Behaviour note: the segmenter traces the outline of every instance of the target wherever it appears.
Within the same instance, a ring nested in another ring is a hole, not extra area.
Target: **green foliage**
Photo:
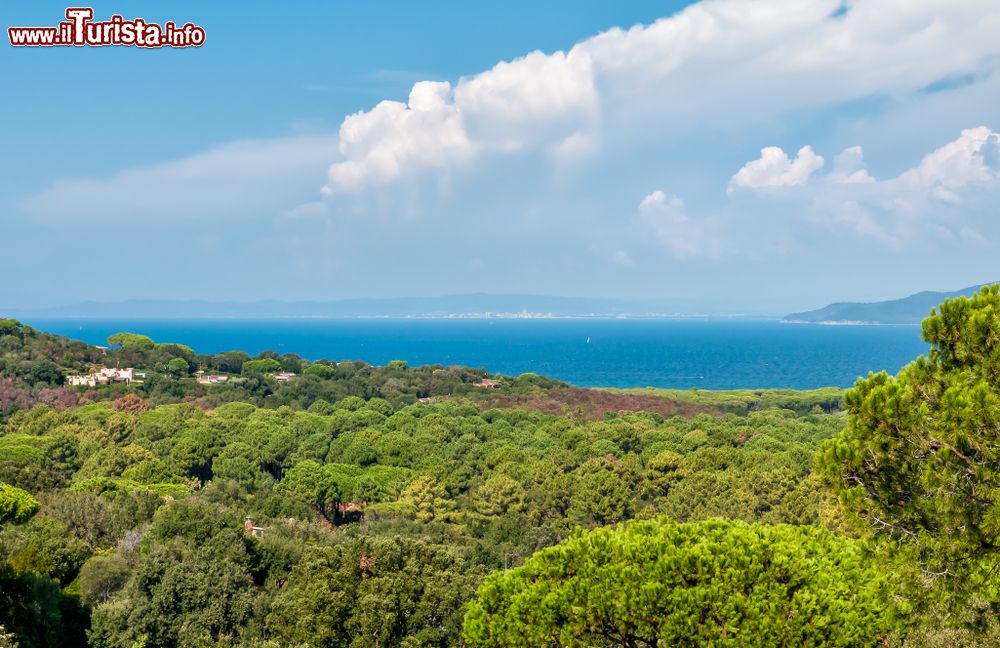
[[[502,379],[496,391],[473,387],[485,372],[459,367],[309,363],[289,353],[198,355],[180,344],[122,344],[103,351],[23,327],[0,339],[0,388],[16,397],[0,409],[0,480],[37,494],[42,513],[28,523],[0,530],[0,556],[21,610],[0,620],[29,645],[85,645],[72,612],[77,593],[93,613],[88,643],[105,646],[458,645],[464,607],[488,570],[519,566],[527,557],[566,538],[572,530],[667,516],[689,522],[720,516],[752,522],[847,525],[838,504],[826,498],[811,470],[816,447],[844,426],[837,393],[697,392],[694,404],[680,407],[664,396],[635,398],[576,389],[534,374]],[[42,379],[52,361],[62,373],[82,373],[100,366],[136,367],[148,373],[143,383],[83,389],[54,388]],[[227,382],[207,387],[185,376],[196,370],[230,375]],[[26,622],[67,627],[31,644]],[[279,369],[301,374],[296,381],[275,381],[265,375]],[[621,411],[649,403],[658,413]]]
[[[146,543],[154,544],[178,538],[182,539],[196,546],[204,543],[224,530],[239,527],[241,523],[234,514],[221,514],[217,508],[194,501],[176,500],[162,506],[156,511],[146,537]]]
[[[116,597],[100,605],[94,610],[92,625],[88,635],[90,645],[102,648],[128,648],[137,642],[150,648],[160,647],[216,645],[223,641],[231,641],[243,634],[253,634],[252,620],[255,609],[255,597],[251,576],[238,562],[200,551],[185,555],[165,546],[159,546],[139,566]]]
[[[445,489],[433,477],[421,476],[403,490],[399,499],[401,503],[412,507],[415,513],[415,519],[420,522],[426,523],[437,520],[446,520],[453,507],[447,496]]]
[[[500,517],[508,514],[523,513],[526,509],[526,491],[520,483],[507,475],[499,474],[486,481],[476,492],[476,509],[482,515],[489,517]]]
[[[57,364],[47,359],[42,359],[33,363],[28,378],[29,382],[34,385],[46,385],[55,386],[63,384],[65,380],[63,373]]]
[[[39,510],[39,502],[29,493],[19,488],[0,482],[0,525],[7,523],[21,524],[28,521]]]
[[[263,476],[260,470],[260,453],[247,444],[239,441],[235,441],[224,446],[218,454],[214,457],[212,465],[213,478],[234,480],[248,489],[253,489]]]
[[[320,379],[327,380],[333,378],[336,374],[336,368],[329,365],[316,363],[317,364],[311,364],[302,371],[303,376],[314,376]]]
[[[328,467],[311,460],[306,460],[297,464],[290,469],[280,483],[279,488],[312,507],[321,515],[331,521],[336,520],[336,506],[342,499],[341,485],[338,481],[335,472]]]
[[[483,569],[469,569],[449,551],[425,542],[396,537],[355,539],[332,546],[308,550],[290,575],[288,584],[277,597],[266,625],[282,645],[306,645],[330,647],[448,646],[459,645],[463,607],[483,577]]]
[[[810,413],[817,409],[827,412],[834,412],[840,409],[844,390],[832,387],[809,390],[775,389],[733,390],[706,390],[694,388],[686,390],[653,388],[640,388],[620,390],[608,390],[627,393],[660,395],[674,400],[715,407],[725,411],[739,414],[772,409],[789,409],[801,414]]]
[[[49,579],[29,573],[17,573],[5,564],[0,564],[0,625],[16,636],[18,648],[74,648],[87,645],[86,630],[88,623],[88,615],[75,596],[67,594],[55,583]]]
[[[849,646],[876,645],[892,631],[892,620],[887,616],[883,582],[858,547],[824,529],[812,527],[767,526],[721,521],[681,524],[665,521],[632,523],[623,529],[604,528],[576,534],[561,544],[538,553],[518,568],[489,576],[470,605],[465,622],[464,638],[472,646],[633,646],[640,645],[691,646]]]
[[[160,343],[155,346],[160,350],[164,351],[173,355],[190,357],[195,355],[193,349],[186,345],[174,343]]]
[[[245,361],[242,366],[242,372],[245,374],[264,374],[274,372],[281,369],[281,365],[279,361],[272,358],[267,358],[263,359]]]
[[[150,460],[154,458],[151,452],[137,445],[122,446],[116,445],[108,445],[93,453],[85,460],[75,476],[77,482],[96,477],[105,477],[112,478],[120,476],[124,470],[130,466],[145,460]]]
[[[128,647],[138,642],[144,645],[161,647],[241,644],[261,638],[264,594],[255,584],[254,575],[264,562],[253,541],[244,533],[238,516],[231,511],[195,498],[170,501],[158,509],[140,545],[121,542],[115,554],[92,558],[81,570],[79,582],[81,594],[95,607],[89,635],[90,646]]]
[[[923,323],[924,339],[932,345],[930,352],[904,368],[895,379],[881,372],[859,380],[844,398],[849,416],[847,429],[825,446],[820,463],[828,483],[840,493],[842,504],[858,518],[862,526],[885,551],[899,559],[896,572],[914,586],[911,595],[924,603],[940,601],[952,609],[966,609],[969,601],[988,604],[994,609],[1000,608],[1000,584],[996,568],[996,548],[1000,542],[1000,372],[1000,293],[995,285],[972,297],[947,301]]]
[[[145,350],[151,350],[156,346],[155,342],[150,338],[146,336],[138,334],[123,332],[119,332],[108,337],[107,341],[110,346],[128,350],[134,349]]]
[[[116,400],[132,394],[152,406],[197,399],[212,406],[239,400],[274,408],[287,404],[305,410],[315,403],[335,403],[351,396],[365,401],[383,397],[393,410],[416,401],[418,397],[451,395],[482,396],[471,384],[483,376],[481,370],[439,366],[403,367],[398,363],[378,368],[358,362],[331,363],[324,360],[309,364],[293,354],[260,353],[254,360],[244,352],[233,351],[212,355],[199,355],[183,344],[156,344],[146,336],[123,332],[110,337],[110,348],[102,349],[41,332],[6,319],[0,338],[0,422],[41,402],[60,410],[75,406],[83,400]],[[87,373],[101,367],[134,367],[146,374],[142,381],[127,385],[120,383],[84,388],[62,386],[65,374]],[[208,387],[185,378],[197,370],[210,374],[229,374],[230,381]],[[280,370],[303,374],[304,380],[280,382],[267,379],[267,374]]]
[[[42,463],[45,458],[45,446],[49,445],[46,438],[33,435],[21,434],[14,434],[4,437],[0,437],[0,461],[11,462],[27,462]]]
[[[113,555],[96,555],[90,558],[82,567],[79,574],[79,586],[81,597],[85,603],[93,607],[107,602],[123,587],[128,578],[128,565],[121,556]]]
[[[25,327],[25,325],[15,319],[7,318],[0,318],[0,336],[9,335],[20,335]]]
[[[646,495],[654,497],[668,495],[670,491],[684,476],[682,469],[684,462],[684,456],[672,450],[666,449],[653,456],[647,463],[644,479],[643,489]]]
[[[187,361],[184,358],[176,357],[167,362],[166,368],[168,372],[176,376],[183,376],[188,374],[190,367]]]
[[[85,543],[74,537],[68,537],[68,528],[63,524],[49,517],[40,516],[23,525],[7,527],[0,534],[0,552],[7,557],[7,563],[18,572],[27,573],[50,578],[64,586],[68,585],[74,578],[88,555],[89,550]]]
[[[211,468],[214,458],[219,451],[220,441],[218,436],[214,430],[207,427],[201,426],[187,430],[178,437],[169,454],[169,460],[176,473],[184,476],[206,481],[211,478]]]
[[[616,460],[609,458],[597,458],[586,461],[578,470],[577,484],[571,499],[568,514],[571,518],[581,523],[602,525],[620,522],[631,516],[634,503],[634,486],[635,476],[629,471],[629,467]]]
[[[89,493],[101,495],[124,493],[131,494],[138,492],[147,492],[162,496],[176,497],[186,495],[191,491],[191,487],[185,484],[171,483],[140,483],[127,479],[119,479],[107,477],[93,477],[76,482],[70,487],[69,492],[76,493]]]
[[[66,526],[68,543],[77,538],[94,552],[105,552],[113,549],[134,530],[138,529],[151,519],[155,511],[163,502],[162,496],[153,492],[137,488],[132,490],[119,489],[105,490],[99,493],[63,491],[46,494],[44,507],[47,516]]]

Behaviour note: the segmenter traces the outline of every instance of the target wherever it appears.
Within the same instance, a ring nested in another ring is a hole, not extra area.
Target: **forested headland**
[[[306,360],[286,353],[200,355],[183,345],[123,332],[102,349],[46,334],[12,319],[0,322],[0,646],[40,647],[297,646],[989,646],[1000,642],[994,618],[1000,602],[1000,562],[1000,296],[995,288],[944,303],[922,326],[931,351],[894,376],[872,373],[849,390],[704,392],[588,390],[535,375],[497,376],[473,368]],[[68,386],[67,376],[92,374],[102,368],[135,368],[139,379],[92,386]]]

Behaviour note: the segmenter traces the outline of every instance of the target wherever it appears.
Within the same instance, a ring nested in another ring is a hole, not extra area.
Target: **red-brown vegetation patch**
[[[607,413],[616,413],[624,411],[639,411],[656,413],[666,418],[677,416],[688,418],[701,414],[720,414],[718,410],[706,406],[674,400],[666,397],[650,394],[636,394],[572,387],[550,389],[544,393],[527,395],[511,394],[496,394],[480,401],[482,408],[519,408],[537,411],[551,415],[566,415],[588,420],[602,420]]]
[[[138,416],[150,410],[148,404],[142,398],[135,394],[127,394],[114,401],[112,406],[115,411],[130,413]]]

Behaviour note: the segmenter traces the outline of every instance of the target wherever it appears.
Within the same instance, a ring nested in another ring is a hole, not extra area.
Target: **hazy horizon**
[[[369,297],[321,300],[248,299],[244,300],[184,299],[135,299],[108,301],[92,300],[32,308],[6,309],[9,314],[60,317],[74,317],[68,314],[73,308],[83,308],[87,314],[82,317],[117,317],[129,312],[128,307],[137,306],[144,308],[142,317],[198,317],[203,315],[184,315],[192,308],[232,307],[236,308],[266,305],[283,314],[277,317],[313,317],[307,314],[296,315],[295,307],[351,306],[363,309],[364,314],[348,315],[348,317],[468,314],[512,314],[523,313],[562,316],[596,315],[721,316],[743,314],[727,310],[722,305],[699,312],[693,303],[674,303],[621,298],[517,293],[456,293],[437,295],[416,295],[401,297]],[[749,315],[775,318],[781,316],[779,312],[752,311]],[[169,306],[190,309],[179,315],[163,310]],[[209,317],[225,315],[204,315]]]
[[[335,300],[144,300],[88,301],[30,309],[8,308],[0,314],[45,320],[81,318],[99,319],[298,318],[334,318],[487,317],[547,317],[562,318],[595,317],[672,318],[720,318],[743,317],[749,319],[794,319],[803,313],[838,304],[871,304],[860,301],[830,302],[793,311],[737,310],[727,309],[724,304],[714,308],[699,304],[516,293],[464,293],[466,294],[427,295],[392,298],[363,298]],[[933,293],[934,303],[950,293],[965,292],[993,282],[982,282],[953,291],[920,291],[911,295],[900,295],[873,303],[898,301],[925,292]],[[917,305],[915,312],[922,313]]]

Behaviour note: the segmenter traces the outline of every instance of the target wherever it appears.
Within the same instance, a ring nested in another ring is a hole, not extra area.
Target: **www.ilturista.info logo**
[[[206,41],[205,29],[189,22],[179,27],[172,21],[161,25],[138,18],[127,20],[120,15],[114,15],[106,22],[93,22],[94,10],[88,7],[72,7],[65,10],[66,20],[53,27],[8,27],[10,45],[20,47],[85,46],[131,46],[147,48],[171,47],[176,48],[199,47]]]

